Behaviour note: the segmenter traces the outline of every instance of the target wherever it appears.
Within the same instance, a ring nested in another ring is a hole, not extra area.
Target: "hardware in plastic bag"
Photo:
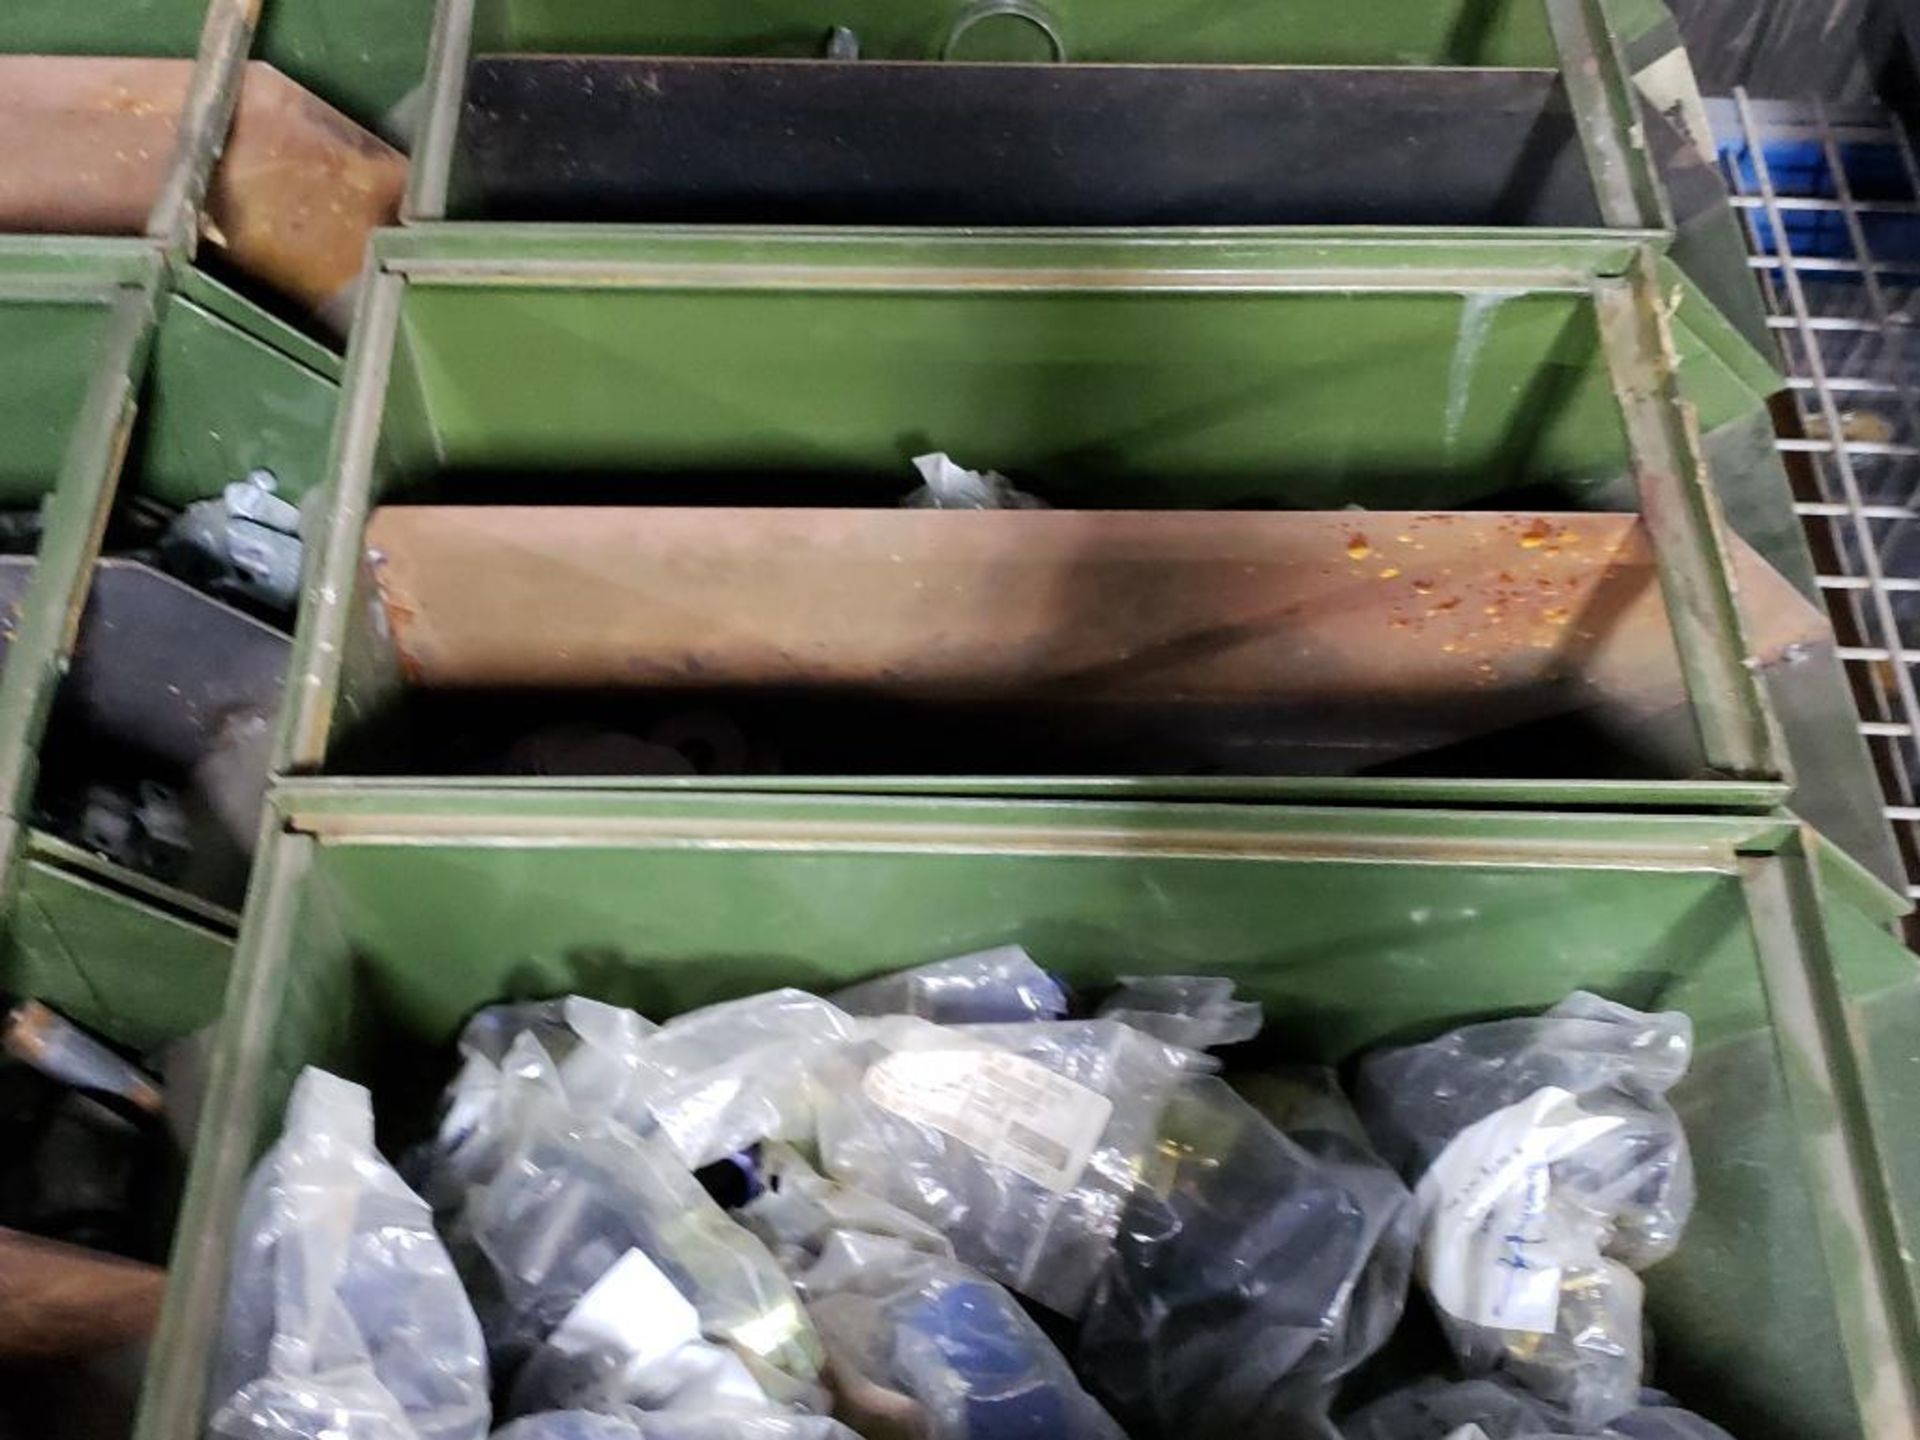
[[[1221,976],[1121,976],[1119,989],[1100,1006],[1097,1016],[1128,1024],[1169,1043],[1200,1051],[1250,1040],[1260,1032],[1264,1014],[1259,1002],[1234,999],[1235,982]]]
[[[1112,1251],[1113,1239],[1132,1193],[1140,1158],[1155,1142],[1161,1108],[1174,1085],[1201,1058],[1112,1021],[1085,1021],[973,1027],[960,1031],[903,1021],[880,1038],[848,1050],[848,1070],[828,1078],[820,1120],[820,1151],[828,1176],[893,1204],[946,1233],[961,1260],[1030,1299],[1070,1317],[1077,1316]]]
[[[692,1011],[672,1019],[640,1046],[641,1076],[622,1112],[632,1125],[644,1124],[637,1111],[651,1118],[687,1165],[697,1168],[714,1163],[766,1139],[809,1142],[815,1133],[820,1069],[859,1037],[865,1027],[829,1001],[796,989],[781,989]]]
[[[1598,1431],[1580,1431],[1561,1409],[1516,1386],[1489,1378],[1454,1382],[1431,1377],[1384,1396],[1351,1415],[1341,1428],[1345,1440],[1458,1440],[1465,1435],[1477,1440],[1554,1440],[1584,1434],[1603,1440],[1732,1440],[1723,1429],[1677,1406],[1656,1391],[1643,1391],[1632,1408]]]
[[[1383,1153],[1414,1183],[1421,1217],[1420,1275],[1469,1374],[1503,1373],[1563,1408],[1580,1429],[1601,1426],[1634,1406],[1643,1372],[1642,1291],[1635,1271],[1664,1257],[1676,1245],[1693,1203],[1693,1178],[1685,1134],[1665,1094],[1687,1071],[1692,1025],[1678,1013],[1646,1014],[1582,991],[1540,1016],[1470,1025],[1424,1045],[1382,1052],[1363,1062],[1359,1093],[1362,1113]]]
[[[210,1396],[210,1435],[242,1440],[480,1440],[490,1427],[488,1372],[480,1327],[425,1205],[374,1149],[371,1103],[366,1089],[310,1067],[299,1077],[288,1108],[285,1132],[253,1174],[242,1209],[224,1324]]]
[[[576,996],[537,1004],[491,1007],[478,1013],[462,1035],[463,1068],[448,1092],[440,1134],[422,1164],[436,1209],[457,1202],[463,1188],[482,1182],[497,1159],[501,1079],[512,1043],[520,1034],[531,1034],[558,1066],[559,1080],[569,1105],[580,1115],[606,1118],[642,1135],[658,1130],[691,1169],[721,1161],[765,1139],[811,1139],[815,1122],[815,1070],[857,1033],[856,1023],[836,1006],[802,991],[785,989],[698,1009],[658,1027],[630,1011]]]
[[[745,1360],[755,1382],[778,1402],[810,1398],[820,1362],[818,1343],[789,1282],[768,1250],[723,1213],[661,1136],[637,1134],[615,1121],[574,1111],[539,1042],[529,1033],[514,1040],[502,1068],[500,1160],[489,1182],[470,1191],[454,1235],[484,1258],[482,1312],[497,1369],[516,1377],[512,1409],[521,1411],[625,1400],[655,1381],[637,1363],[634,1337],[591,1324],[593,1312],[618,1300],[602,1294],[583,1317],[575,1313],[633,1251],[645,1258],[647,1274],[632,1266],[624,1275],[637,1287],[684,1297],[698,1316],[700,1336],[729,1346]]]
[[[1044,502],[1020,490],[1005,476],[995,471],[972,471],[960,465],[942,451],[913,457],[913,463],[924,483],[903,501],[904,507],[953,510],[1048,509]]]
[[[548,1412],[517,1419],[496,1432],[492,1440],[862,1440],[838,1422],[823,1416],[775,1412],[757,1413],[722,1410],[688,1413],[645,1413],[627,1407],[606,1411],[569,1410]]]
[[[1298,1082],[1314,1091],[1315,1128],[1286,1135],[1216,1076],[1192,1076],[1180,1085],[1162,1115],[1158,1140],[1119,1228],[1114,1252],[1082,1320],[1076,1370],[1136,1438],[1320,1434],[1333,1384],[1383,1345],[1401,1316],[1413,1259],[1415,1226],[1412,1198],[1394,1171],[1373,1154],[1328,1072]]]
[[[828,1351],[842,1416],[865,1433],[904,1429],[923,1440],[1009,1440],[1019,1436],[1056,1440],[1124,1440],[1120,1430],[1083,1389],[1054,1345],[1005,1289],[966,1267],[893,1238],[838,1230],[799,1282]]]
[[[458,1042],[463,1064],[446,1094],[437,1138],[419,1155],[409,1159],[409,1173],[438,1212],[457,1207],[469,1187],[486,1182],[499,1162],[503,1073],[516,1040],[526,1034],[539,1042],[537,1073],[553,1067],[570,1104],[584,1115],[612,1114],[632,1086],[639,1044],[657,1028],[635,1013],[578,996],[544,1002],[490,1006],[473,1015]]]
[[[839,1184],[818,1174],[793,1147],[768,1143],[759,1154],[759,1170],[765,1186],[762,1193],[736,1212],[737,1218],[764,1241],[790,1275],[812,1266],[835,1233],[843,1231],[893,1239],[907,1247],[951,1259],[954,1247],[941,1231],[883,1200]]]
[[[1021,946],[1010,945],[892,972],[844,989],[829,998],[843,1010],[854,1016],[909,1015],[940,1024],[989,1024],[1062,1019],[1069,1011],[1069,996],[1060,981],[1038,966]]]

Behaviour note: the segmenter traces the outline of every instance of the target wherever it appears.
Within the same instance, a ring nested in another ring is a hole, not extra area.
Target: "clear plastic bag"
[[[838,1422],[823,1416],[781,1412],[714,1411],[670,1414],[653,1414],[618,1408],[602,1412],[575,1409],[542,1413],[515,1420],[495,1433],[493,1440],[862,1440]]]
[[[1080,1385],[1055,1346],[1005,1289],[959,1263],[894,1238],[841,1230],[830,1235],[818,1259],[799,1278],[807,1303],[826,1344],[842,1417],[867,1434],[904,1431],[920,1440],[967,1440],[971,1437],[1045,1436],[1050,1440],[1123,1440],[1122,1432]]]
[[[635,1347],[617,1334],[560,1345],[554,1339],[593,1290],[630,1252],[637,1251],[697,1313],[703,1338],[731,1346],[766,1393],[781,1402],[811,1399],[822,1353],[793,1289],[769,1251],[720,1209],[660,1135],[638,1135],[623,1124],[574,1111],[537,1040],[525,1034],[515,1041],[503,1065],[500,1163],[488,1183],[471,1191],[455,1228],[456,1239],[477,1258],[470,1264],[496,1366],[503,1375],[517,1375],[513,1409],[562,1408],[580,1396],[619,1400],[631,1386],[651,1381],[634,1373]]]
[[[901,1020],[846,1055],[845,1067],[821,1087],[832,1097],[820,1114],[820,1153],[828,1176],[897,1206],[947,1234],[962,1262],[1069,1318],[1079,1314],[1110,1252],[1142,1159],[1157,1135],[1160,1110],[1173,1086],[1199,1058],[1113,1021],[1084,1021],[945,1029]]]
[[[815,1132],[820,1070],[868,1029],[831,1002],[796,989],[781,989],[692,1011],[670,1021],[640,1047],[643,1074],[621,1112],[637,1127],[649,1116],[688,1165],[696,1168],[719,1161],[765,1139],[810,1142]]]
[[[910,493],[903,503],[905,508],[927,508],[947,510],[1037,509],[1049,508],[1042,501],[1021,491],[1006,477],[995,471],[973,471],[960,465],[942,451],[913,457],[913,463],[923,480],[923,486]]]
[[[942,1232],[880,1198],[840,1185],[818,1174],[793,1147],[770,1143],[761,1149],[758,1168],[765,1189],[736,1213],[736,1218],[761,1238],[790,1275],[811,1267],[836,1231],[894,1239],[910,1248],[951,1259],[954,1247]]]
[[[1359,1094],[1362,1113],[1382,1150],[1416,1186],[1422,1218],[1420,1274],[1469,1374],[1504,1373],[1564,1409],[1581,1429],[1601,1426],[1634,1405],[1643,1373],[1641,1286],[1633,1272],[1665,1256],[1679,1240],[1694,1199],[1693,1175],[1684,1131],[1664,1095],[1686,1072],[1691,1050],[1691,1023],[1680,1013],[1649,1014],[1578,992],[1542,1016],[1467,1026],[1427,1044],[1379,1053],[1362,1064]]]
[[[1317,1072],[1296,1081],[1311,1128],[1285,1135],[1219,1078],[1195,1075],[1181,1084],[1163,1113],[1155,1152],[1121,1224],[1115,1251],[1083,1318],[1075,1359],[1079,1374],[1137,1439],[1322,1433],[1332,1385],[1384,1344],[1402,1314],[1416,1237],[1412,1197],[1393,1170],[1370,1151],[1330,1074]]]
[[[658,1028],[634,1012],[575,995],[550,1001],[487,1007],[473,1015],[458,1042],[463,1063],[443,1102],[441,1122],[435,1140],[408,1160],[408,1173],[438,1213],[457,1208],[470,1187],[486,1182],[499,1162],[502,1079],[516,1041],[524,1034],[539,1042],[535,1080],[553,1070],[570,1104],[585,1115],[612,1115],[634,1085],[640,1044]]]
[[[921,965],[871,979],[835,993],[830,999],[842,1009],[854,1016],[909,1015],[940,1024],[987,1024],[1058,1020],[1068,1013],[1070,999],[1062,983],[1035,963],[1023,947],[1011,945]]]
[[[282,1137],[254,1171],[241,1211],[225,1321],[209,1398],[209,1435],[260,1440],[476,1440],[488,1433],[490,1414],[487,1362],[479,1324],[425,1205],[375,1151],[370,1097],[365,1089],[310,1067],[296,1081]]]
[[[1493,1440],[1560,1440],[1584,1434],[1603,1440],[1732,1440],[1722,1428],[1673,1405],[1668,1398],[1654,1391],[1642,1392],[1632,1408],[1601,1431],[1580,1431],[1563,1411],[1524,1390],[1498,1380],[1480,1379],[1457,1382],[1432,1377],[1378,1399],[1349,1417],[1341,1429],[1345,1440],[1454,1440],[1463,1430]]]
[[[1250,1040],[1260,1032],[1264,1014],[1259,1002],[1234,999],[1235,982],[1221,976],[1120,976],[1120,988],[1099,1007],[1098,1016],[1128,1024],[1169,1043],[1200,1051]]]
[[[815,1121],[815,1073],[822,1063],[861,1032],[855,1021],[832,1003],[798,990],[785,989],[698,1009],[658,1027],[633,1012],[579,997],[483,1010],[470,1022],[462,1038],[463,1068],[450,1088],[438,1137],[416,1171],[437,1210],[456,1204],[466,1188],[482,1181],[498,1157],[498,1098],[509,1051],[519,1035],[532,1036],[555,1063],[567,1101],[581,1115],[610,1119],[641,1135],[658,1130],[692,1169],[715,1163],[766,1139],[811,1140]]]

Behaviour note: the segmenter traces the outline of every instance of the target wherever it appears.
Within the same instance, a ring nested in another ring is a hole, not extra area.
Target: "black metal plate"
[[[1600,223],[1574,126],[1553,72],[1517,70],[966,64],[591,57],[483,57],[471,63],[451,186],[450,219],[1049,226],[1264,225],[1584,226]]]
[[[223,726],[238,716],[276,714],[291,649],[288,636],[140,562],[104,558],[96,569],[71,667],[61,686],[48,744],[74,739],[68,728],[84,732],[92,743],[136,752],[147,764],[186,773],[219,741]],[[24,557],[0,557],[0,607],[23,598],[34,561]]]

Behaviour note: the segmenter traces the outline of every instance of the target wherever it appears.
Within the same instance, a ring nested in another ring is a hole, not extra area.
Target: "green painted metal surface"
[[[358,327],[343,425],[334,437],[332,516],[312,537],[318,556],[294,667],[304,677],[277,769],[416,774],[406,675],[364,596],[360,536],[369,507],[390,500],[506,499],[639,497],[648,476],[696,483],[779,477],[802,504],[822,481],[896,495],[913,455],[935,448],[1005,471],[1061,505],[1456,508],[1504,501],[1596,509],[1637,507],[1615,379],[1595,321],[1595,300],[1636,253],[1615,236],[1560,236],[1547,243],[1455,234],[1427,238],[1260,232],[967,236],[920,232],[633,231],[446,225],[383,234],[376,249],[384,267]],[[1659,269],[1687,395],[1709,425],[1753,412],[1775,375],[1670,267]],[[1466,799],[1469,784],[1309,781],[1232,790],[1245,798]],[[1784,792],[1761,765],[1750,788],[1661,797],[1653,783],[1607,791],[1611,803],[1772,805]],[[1594,775],[1707,777],[1682,712],[1652,760]],[[1524,784],[1488,787],[1485,803],[1576,795]],[[947,790],[936,779],[872,786]],[[823,777],[814,783],[859,791],[864,782]]]
[[[265,0],[253,52],[360,123],[395,138],[401,138],[394,110],[420,87],[424,77],[435,0]]]
[[[1647,1275],[1663,1381],[1747,1440],[1854,1440],[1872,1433],[1857,1409],[1851,1355],[1879,1298],[1830,1262],[1816,1217],[1837,1177],[1809,1169],[1810,1141],[1792,1099],[1819,1054],[1777,1044],[1742,867],[1773,864],[1795,831],[1779,821],[1305,811],[1237,807],[713,798],[704,801],[474,792],[465,798],[349,795],[294,812],[256,889],[219,1051],[218,1072],[140,1440],[181,1440],[194,1433],[228,1232],[247,1165],[278,1126],[279,1106],[299,1065],[325,1063],[373,1083],[393,1146],[426,1125],[459,1022],[478,1003],[579,989],[657,1015],[779,983],[824,988],[892,966],[1013,939],[1073,980],[1096,981],[1125,969],[1230,973],[1268,1006],[1269,1034],[1286,1058],[1344,1061],[1363,1048],[1492,1014],[1540,1008],[1577,986],[1694,1015],[1701,1051],[1678,1099],[1696,1144],[1703,1199],[1680,1253]],[[1846,975],[1861,987],[1912,986],[1877,963]]]
[[[78,3],[74,0],[11,0],[0,12],[0,50],[9,53],[40,53],[112,56],[192,56],[196,51],[209,0],[100,0],[96,3]]]
[[[476,260],[468,227],[447,227],[444,257],[430,239],[381,243],[416,279],[406,298],[406,337],[442,467],[754,471],[894,475],[919,450],[941,447],[1093,503],[1225,503],[1251,499],[1295,505],[1456,505],[1525,482],[1576,486],[1618,474],[1626,448],[1584,294],[1504,292],[1499,267],[1558,256],[1555,278],[1618,263],[1617,248],[1510,249],[1464,240],[1354,247],[1308,237],[1213,239],[1194,246],[1117,237],[976,244],[944,236],[895,236],[888,240],[606,232],[545,243],[521,230],[499,231],[492,265]],[[1775,376],[1677,273],[1664,271],[1680,306],[1677,333],[1687,390],[1709,427],[1751,409]],[[1157,292],[1203,275],[1226,276],[1218,291]],[[1318,294],[1246,293],[1283,288],[1295,270]],[[1179,496],[1154,492],[1177,475]],[[1516,274],[1513,292],[1539,284]]]
[[[8,627],[7,663],[0,677],[0,821],[19,816],[33,783],[35,751],[68,655],[86,575],[97,547],[133,417],[132,386],[148,349],[161,262],[157,251],[134,242],[104,242],[70,251],[42,241],[0,242],[0,316],[16,303],[32,314],[50,300],[72,307],[69,323],[92,332],[88,343],[46,347],[10,378],[24,385],[13,416],[25,435],[40,435],[42,417],[19,413],[58,394],[66,397],[65,431],[52,473],[37,471],[16,489],[15,503],[38,503],[42,529],[31,581]]]
[[[0,244],[0,424],[9,439],[4,503],[47,501],[45,538],[0,681],[0,811],[9,837],[18,837],[33,808],[39,746],[75,634],[109,509],[133,495],[178,506],[213,494],[257,464],[274,468],[295,498],[315,481],[337,397],[337,361],[212,280],[189,276],[171,291],[159,249],[136,242],[82,243],[21,240]],[[237,917],[39,833],[8,842],[0,902],[0,990],[41,998],[123,1042],[146,1048],[214,1019]]]
[[[1474,302],[1455,295],[1181,296],[998,292],[850,294],[415,287],[405,316],[446,469],[598,470],[628,474],[698,472],[889,477],[904,473],[912,455],[936,448],[1026,480],[1058,503],[1221,505],[1258,501],[1307,508],[1449,506],[1487,497],[1522,478],[1572,488],[1619,471],[1626,449],[1589,310],[1577,296],[1525,295]]]
[[[40,999],[82,1024],[136,1050],[150,1050],[217,1021],[232,954],[232,932],[41,859],[27,859],[12,878],[7,931],[0,949],[0,988],[13,995]]]
[[[6,438],[0,449],[0,507],[31,507],[54,488],[65,451],[80,416],[93,363],[107,324],[108,312],[105,306],[80,300],[0,300],[0,434]]]
[[[1046,0],[1044,6],[1071,59],[1213,63],[1551,65],[1555,58],[1541,0],[1305,0],[1285,5],[1249,5],[1232,0],[1191,0],[1171,6],[1146,0]],[[754,0],[717,6],[696,0],[650,0],[645,4],[614,6],[587,0],[478,0],[475,35],[489,51],[818,56],[829,28],[844,24],[860,36],[862,55],[893,59],[938,59],[967,5],[964,0]],[[1052,53],[1035,26],[1002,16],[967,30],[955,54],[973,59],[1045,59]]]
[[[144,417],[132,463],[132,481],[140,494],[178,508],[211,495],[256,467],[274,472],[284,495],[297,501],[320,480],[325,444],[338,401],[337,359],[303,338],[288,339],[281,326],[228,292],[220,312],[180,292],[168,297],[163,309],[151,368],[143,398]],[[195,288],[203,292],[216,283],[199,277]]]

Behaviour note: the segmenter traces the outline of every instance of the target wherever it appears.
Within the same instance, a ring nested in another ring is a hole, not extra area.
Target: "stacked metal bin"
[[[167,884],[76,844],[74,799],[92,782],[131,773],[185,781],[211,756],[275,715],[289,646],[284,634],[140,561],[104,552],[130,508],[179,507],[218,493],[226,477],[268,469],[295,500],[319,477],[313,446],[333,416],[338,361],[196,276],[169,283],[163,254],[137,242],[34,241],[0,244],[10,362],[4,397],[12,445],[8,497],[28,531],[17,552],[0,558],[0,583],[11,617],[0,689],[5,731],[1,783],[9,832],[6,988],[51,1001],[111,1035],[142,1046],[213,1019],[244,882],[244,856],[215,854],[223,826],[209,823],[195,867]]]
[[[396,213],[405,158],[264,61],[247,63],[261,3],[155,0],[77,7],[26,0],[0,22],[0,433],[5,542],[0,542],[0,855],[0,992],[45,1002],[110,1040],[145,1056],[218,1020],[264,790],[268,741],[286,676],[289,630],[155,566],[152,553],[169,517],[249,478],[295,505],[319,482],[341,371],[329,318],[349,304],[368,229]],[[361,69],[312,37],[327,22],[299,0],[269,0],[260,50],[347,103],[360,93]],[[128,1268],[90,1271],[87,1256],[52,1251],[47,1274],[104,1275],[103,1312],[147,1283]],[[425,51],[426,10],[413,6],[413,82]],[[22,1306],[33,1296],[33,1254],[7,1247],[7,1265],[28,1258]],[[185,809],[146,799],[154,782],[181,793]],[[167,832],[164,846],[141,830],[150,821]]]
[[[1920,982],[1884,926],[1899,907],[1860,865],[1782,811],[1806,717],[1841,716],[1819,613],[1786,578],[1746,497],[1778,472],[1729,472],[1775,381],[1748,338],[1665,251],[1673,212],[1618,38],[1598,4],[1219,6],[1172,20],[1158,7],[811,5],[768,16],[697,6],[443,0],[404,230],[379,235],[359,297],[262,833],[139,1435],[196,1436],[241,1188],[303,1063],[368,1079],[399,1129],[464,1015],[488,999],[581,991],[664,1014],[779,983],[815,986],[1008,939],[1077,980],[1140,969],[1234,974],[1298,1058],[1342,1062],[1373,1042],[1550,1003],[1577,986],[1694,1015],[1702,1054],[1679,1099],[1699,1154],[1703,1202],[1681,1255],[1647,1277],[1663,1382],[1748,1439],[1919,1434],[1920,1289],[1906,1242],[1920,1181],[1900,1124]],[[1005,473],[1052,508],[953,513],[901,506],[924,451]]]
[[[6,276],[9,414],[35,444],[15,443],[7,505],[20,513],[0,574],[9,615],[3,799],[15,843],[8,848],[9,990],[63,1001],[113,1034],[154,1034],[138,1013],[108,1002],[88,973],[126,947],[122,927],[137,924],[201,957],[219,953],[235,926],[266,760],[263,733],[275,716],[289,646],[286,633],[139,560],[164,518],[251,476],[297,505],[319,479],[341,368],[330,337],[350,307],[368,229],[396,213],[405,157],[327,103],[333,98],[370,122],[389,122],[403,90],[417,87],[428,29],[425,6],[387,7],[386,18],[291,0],[136,0],[79,8],[31,0],[0,19],[0,139],[10,158],[0,190],[0,264]],[[225,816],[202,816],[186,872],[161,881],[89,850],[76,818],[89,780],[146,775],[189,786],[211,755],[226,750]],[[40,561],[33,563],[37,503],[45,507]],[[360,42],[378,29],[378,58]]]

